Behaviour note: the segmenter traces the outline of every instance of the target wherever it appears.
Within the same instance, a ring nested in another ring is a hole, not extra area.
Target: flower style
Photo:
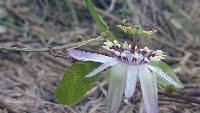
[[[158,113],[158,100],[156,76],[160,76],[164,79],[169,82],[173,85],[177,87],[181,87],[180,85],[169,76],[160,69],[160,68],[150,65],[149,62],[154,61],[159,61],[163,59],[164,59],[165,55],[163,54],[165,53],[160,50],[156,50],[156,51],[151,50],[146,47],[143,49],[137,49],[137,45],[129,45],[125,42],[121,46],[116,40],[112,42],[107,40],[108,41],[104,42],[105,46],[101,46],[112,53],[112,57],[107,56],[100,54],[82,51],[83,50],[73,49],[69,49],[68,52],[70,56],[78,60],[87,61],[91,61],[103,63],[103,64],[93,70],[86,75],[86,77],[91,77],[105,69],[109,67],[111,67],[110,71],[110,75],[108,97],[108,101],[109,113],[115,113],[118,111],[123,95],[123,93],[125,97],[123,101],[128,102],[131,97],[133,96],[137,81],[139,79],[141,86],[142,93],[143,97],[144,106],[146,113]]]

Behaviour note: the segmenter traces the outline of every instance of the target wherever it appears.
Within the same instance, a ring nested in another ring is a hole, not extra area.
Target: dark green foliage
[[[108,26],[105,21],[104,21],[100,15],[98,15],[98,14],[95,7],[92,3],[91,0],[85,0],[85,5],[88,10],[95,21],[97,25],[101,32],[105,32],[109,30]]]
[[[105,33],[105,34],[109,40],[114,41],[112,40],[117,40],[115,36],[109,31],[109,28],[107,24],[97,12],[95,7],[91,1],[92,0],[85,0],[85,5],[91,15],[95,21],[97,25],[101,32]]]
[[[72,104],[76,102],[81,100],[81,99],[91,87],[91,86],[94,82],[98,80],[99,76],[100,75],[94,75],[96,76],[86,78],[85,75],[100,64],[93,62],[77,62],[79,63],[74,63],[70,68],[65,71],[63,78],[56,90],[55,92],[55,96],[56,96],[58,102],[64,104]]]

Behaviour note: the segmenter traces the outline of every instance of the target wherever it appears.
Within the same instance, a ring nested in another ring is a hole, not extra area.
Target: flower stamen
[[[113,42],[106,40],[108,41],[104,42],[105,46],[101,46],[105,49],[109,51],[113,54],[113,58],[117,58],[117,59],[122,61],[122,62],[134,64],[138,65],[139,64],[144,64],[148,63],[152,61],[159,61],[166,58],[163,58],[166,56],[163,51],[159,50],[154,51],[149,49],[148,47],[144,47],[143,49],[139,49],[139,52],[136,44],[128,45],[126,41],[121,45],[115,40]]]

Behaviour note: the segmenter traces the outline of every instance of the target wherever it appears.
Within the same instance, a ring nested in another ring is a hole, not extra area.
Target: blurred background
[[[92,0],[98,11],[109,25],[110,29],[114,32],[119,40],[126,40],[130,43],[130,38],[119,31],[115,26],[124,19],[130,20],[137,24],[146,25],[150,25],[157,29],[158,33],[150,39],[141,38],[141,46],[147,46],[152,49],[162,49],[168,56],[165,61],[172,66],[174,71],[179,77],[184,84],[185,88],[171,93],[165,92],[162,88],[159,92],[159,107],[160,113],[200,113],[200,26],[200,0]],[[13,52],[0,51],[0,113],[106,113],[106,104],[107,82],[105,79],[98,81],[82,100],[82,101],[74,105],[68,106],[56,103],[53,93],[55,89],[62,77],[64,71],[72,64],[72,60],[61,58],[56,58],[47,53]],[[99,31],[90,15],[83,4],[83,0],[0,0],[0,45],[19,47],[29,47],[33,48],[48,47],[86,40],[95,37],[99,35]],[[139,113],[140,109],[141,93],[138,87],[136,93],[129,106],[122,102],[119,113]],[[99,46],[103,42],[98,42],[82,47],[88,51],[92,51],[100,53],[106,53]]]

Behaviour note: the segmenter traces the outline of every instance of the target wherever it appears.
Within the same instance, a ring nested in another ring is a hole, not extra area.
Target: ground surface
[[[113,0],[114,7],[110,7],[110,2],[104,2],[107,0],[96,0],[95,3],[99,11],[109,24],[112,29],[116,32],[115,25],[116,21],[125,18],[131,19],[134,18],[136,23],[147,24],[151,24],[159,30],[158,34],[148,41],[141,40],[142,45],[145,45],[155,49],[162,49],[168,56],[166,62],[172,66],[175,72],[180,78],[185,85],[184,89],[179,90],[171,94],[167,94],[161,89],[159,93],[159,107],[160,113],[200,113],[200,34],[200,4],[199,0],[170,2],[173,0],[138,0],[134,2],[131,0]],[[102,80],[97,82],[85,98],[80,102],[71,106],[66,106],[57,104],[53,95],[55,89],[62,77],[64,70],[71,65],[72,60],[63,58],[56,58],[46,53],[32,53],[12,52],[0,51],[0,113],[86,113],[106,113],[106,104],[107,80]],[[9,0],[5,1],[0,1],[0,44],[19,47],[46,47],[80,41],[88,39],[88,36],[98,34],[99,32],[90,16],[84,8],[81,0],[62,0],[58,1],[50,0]],[[141,94],[139,84],[136,93],[129,105],[121,104],[120,113],[138,113],[140,110],[140,97]],[[103,53],[106,52],[97,46],[103,43],[93,43],[84,48],[90,51]],[[123,36],[117,33],[120,40],[126,40],[130,41],[127,36]]]

